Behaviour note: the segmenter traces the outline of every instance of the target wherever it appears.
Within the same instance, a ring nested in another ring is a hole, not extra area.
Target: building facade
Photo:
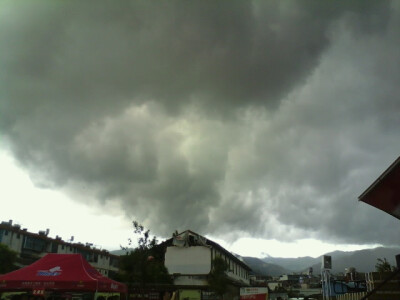
[[[187,230],[162,243],[166,249],[165,256],[165,265],[171,275],[173,275],[175,285],[207,286],[207,277],[212,269],[213,260],[217,257],[222,258],[228,266],[228,270],[227,275],[231,282],[238,286],[250,286],[250,277],[249,273],[251,270],[243,261],[216,243],[194,232]]]
[[[118,272],[118,256],[111,254],[107,251],[94,248],[89,244],[75,243],[63,241],[60,237],[52,238],[48,237],[49,230],[44,231],[40,231],[37,233],[28,232],[26,228],[21,228],[21,226],[17,224],[13,224],[12,220],[5,222],[1,222],[0,227],[0,243],[7,245],[11,250],[15,251],[18,255],[17,263],[19,267],[23,267],[32,263],[43,256],[48,253],[55,253],[66,254],[79,253],[94,267],[105,276],[109,276],[114,272]]]

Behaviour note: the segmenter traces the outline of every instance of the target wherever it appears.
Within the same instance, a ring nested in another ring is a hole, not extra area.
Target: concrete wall
[[[23,235],[22,234],[14,233],[13,231],[7,230],[3,232],[1,243],[5,244],[6,245],[11,249],[16,252],[19,253],[21,248],[22,248],[23,239]],[[4,233],[7,231],[7,234]]]
[[[195,275],[207,275],[211,270],[211,264],[213,256],[211,248],[203,246],[177,247],[167,247],[165,258],[165,264],[170,274],[180,274],[180,277],[175,277],[174,284],[191,285],[199,285],[206,284],[205,277],[201,278]],[[226,273],[231,279],[242,282],[246,284],[249,284],[248,272],[241,266],[221,253],[216,253],[216,256],[222,257],[227,262],[230,270]]]
[[[58,246],[57,253],[62,254],[73,254],[74,252],[74,250],[72,246],[60,244]]]
[[[227,255],[217,250],[212,250],[212,259],[216,258],[214,257],[219,257],[223,259],[227,263],[229,270],[227,273],[228,277],[229,277],[234,280],[243,282],[245,284],[249,284],[250,282],[250,277],[247,270],[244,269],[241,265],[237,263],[233,260]]]
[[[202,275],[182,275],[175,278],[174,279],[174,284],[177,285],[197,286],[203,286],[208,285],[208,283],[206,275],[200,276]]]

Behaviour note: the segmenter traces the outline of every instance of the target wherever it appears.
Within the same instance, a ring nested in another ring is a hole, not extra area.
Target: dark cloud
[[[175,230],[191,229],[235,239],[238,233],[286,240],[311,237],[334,241],[358,243],[389,243],[398,238],[398,224],[388,216],[383,216],[378,224],[370,222],[382,213],[356,202],[357,197],[398,155],[400,146],[397,126],[400,122],[399,79],[399,8],[396,2],[359,1],[333,2],[238,1],[211,3],[201,1],[160,3],[131,1],[117,2],[10,2],[1,3],[0,34],[1,47],[0,60],[0,127],[15,156],[29,171],[36,184],[62,190],[73,195],[77,201],[120,202],[127,216],[143,222],[156,233],[166,235]]]

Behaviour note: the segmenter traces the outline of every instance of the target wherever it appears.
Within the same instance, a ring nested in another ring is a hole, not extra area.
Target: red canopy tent
[[[49,254],[30,265],[15,271],[0,276],[0,291],[33,290],[72,291],[109,292],[122,293],[126,293],[127,289],[126,285],[110,279],[104,276],[93,267],[79,254]]]

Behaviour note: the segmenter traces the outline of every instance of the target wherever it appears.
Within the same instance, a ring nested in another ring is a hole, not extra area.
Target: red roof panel
[[[400,219],[400,156],[362,195],[359,196],[359,200],[364,202],[381,210],[386,212],[399,219]]]
[[[112,292],[126,292],[127,289],[125,285],[110,279],[104,276],[93,267],[79,254],[49,254],[30,265],[18,270],[0,276],[0,290],[24,289],[25,290],[36,289],[57,290],[74,290]]]

